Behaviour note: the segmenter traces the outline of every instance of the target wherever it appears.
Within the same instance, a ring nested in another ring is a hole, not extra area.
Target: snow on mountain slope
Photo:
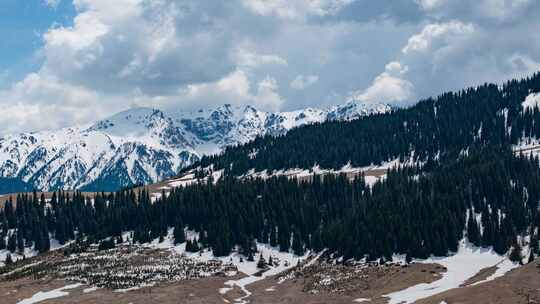
[[[91,125],[70,127],[54,131],[48,131],[10,135],[0,138],[0,177],[17,177],[41,190],[72,189],[97,190],[111,191],[126,186],[155,182],[172,176],[182,168],[199,159],[201,155],[219,153],[225,146],[249,142],[261,135],[282,135],[292,128],[328,120],[352,120],[370,114],[387,112],[391,110],[390,106],[379,104],[365,104],[349,102],[343,105],[324,110],[309,108],[297,111],[272,113],[260,111],[251,106],[241,107],[229,105],[224,105],[212,110],[200,110],[196,112],[175,112],[165,113],[159,110],[146,108],[135,108],[114,115]]]

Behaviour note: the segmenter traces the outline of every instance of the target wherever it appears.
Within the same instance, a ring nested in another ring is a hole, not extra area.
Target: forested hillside
[[[526,80],[509,82],[503,86],[487,85],[422,101],[416,106],[382,115],[375,115],[349,122],[330,122],[296,129],[281,137],[263,137],[245,145],[227,149],[222,155],[205,158],[191,168],[226,169],[220,180],[207,179],[196,184],[171,190],[153,202],[148,191],[127,190],[91,198],[78,194],[72,197],[58,191],[49,203],[35,195],[21,195],[15,205],[8,201],[0,215],[1,230],[0,247],[16,251],[33,244],[40,252],[50,249],[49,234],[61,243],[74,239],[78,240],[71,251],[96,241],[108,248],[126,231],[132,231],[134,240],[142,243],[165,236],[169,227],[174,227],[176,242],[185,241],[184,227],[199,232],[199,238],[188,242],[188,250],[196,251],[201,247],[210,247],[217,256],[228,255],[237,244],[246,257],[253,257],[256,241],[300,254],[309,249],[318,251],[325,248],[347,258],[390,259],[393,253],[405,254],[409,257],[425,258],[432,254],[443,255],[455,250],[463,236],[476,245],[491,246],[499,253],[511,252],[513,261],[521,260],[521,246],[526,238],[532,253],[538,254],[538,231],[540,227],[540,166],[538,158],[517,154],[512,147],[524,138],[538,137],[540,114],[538,107],[523,107],[522,103],[532,93],[540,91],[540,73]],[[385,178],[371,186],[365,183],[363,175],[351,180],[342,175],[317,176],[309,183],[284,177],[254,178],[237,178],[250,169],[311,168],[315,164],[328,168],[339,168],[348,163],[357,167],[413,155],[416,164],[390,169]]]
[[[512,80],[502,86],[488,84],[454,93],[447,93],[435,98],[427,99],[408,109],[400,109],[388,114],[373,115],[348,122],[329,122],[322,124],[302,127],[291,131],[285,136],[277,137],[265,136],[245,145],[228,148],[222,155],[205,157],[191,168],[199,166],[206,167],[213,163],[215,170],[224,168],[234,175],[241,175],[253,168],[257,171],[290,168],[311,168],[316,164],[323,168],[331,168],[338,169],[350,162],[352,166],[359,167],[399,158],[409,158],[412,154],[416,160],[427,161],[437,156],[453,156],[472,145],[502,145],[515,144],[523,137],[534,137],[540,135],[540,125],[534,122],[540,120],[540,113],[538,109],[523,111],[522,104],[529,94],[540,91],[540,73],[531,77],[520,81]]]

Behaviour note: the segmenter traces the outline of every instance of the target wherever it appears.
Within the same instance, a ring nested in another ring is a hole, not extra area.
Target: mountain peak
[[[110,117],[99,121],[86,130],[89,131],[100,131],[109,135],[122,137],[123,136],[140,136],[148,132],[152,128],[154,124],[161,122],[165,119],[165,115],[161,110],[143,107],[137,107],[139,108],[134,108],[120,112]]]

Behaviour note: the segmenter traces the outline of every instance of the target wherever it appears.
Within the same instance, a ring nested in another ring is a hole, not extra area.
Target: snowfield
[[[522,103],[522,106],[523,110],[532,110],[535,108],[539,108],[540,104],[540,93],[530,93]]]
[[[4,262],[8,254],[11,254],[11,257],[14,262],[23,259],[23,255],[25,259],[26,258],[34,257],[38,255],[38,252],[31,247],[27,247],[24,249],[24,253],[11,253],[6,249],[0,250],[0,266],[4,266]],[[52,238],[50,240],[50,249],[51,251],[60,249],[65,247],[69,245],[71,242],[67,242],[66,244],[62,245],[56,240]]]
[[[30,298],[20,301],[16,304],[32,304],[41,302],[47,300],[63,297],[69,295],[69,292],[66,292],[66,290],[75,289],[80,287],[84,284],[76,283],[78,284],[73,284],[65,286],[64,287],[45,292],[39,292],[35,294]]]
[[[476,275],[480,270],[494,266],[498,267],[496,273],[486,279],[478,284],[503,276],[507,272],[518,267],[520,265],[509,262],[506,257],[496,254],[492,249],[478,248],[465,241],[462,241],[456,254],[446,257],[434,257],[424,260],[418,260],[415,262],[424,263],[434,263],[439,264],[447,268],[447,272],[442,274],[443,276],[441,279],[428,284],[425,283],[413,286],[403,290],[385,295],[384,296],[389,298],[389,304],[407,304],[459,287],[469,279]]]

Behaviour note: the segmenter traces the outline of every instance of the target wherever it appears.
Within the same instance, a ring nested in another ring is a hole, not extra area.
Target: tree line
[[[393,253],[402,253],[410,257],[425,258],[431,254],[442,255],[457,250],[459,241],[464,237],[478,246],[491,246],[500,254],[512,251],[512,258],[518,261],[521,236],[530,235],[532,252],[538,254],[540,175],[538,159],[517,154],[511,148],[523,138],[540,136],[540,111],[536,108],[524,110],[521,104],[530,93],[540,91],[540,73],[528,78],[511,81],[502,86],[489,84],[425,100],[410,108],[348,122],[330,122],[296,129],[281,137],[261,137],[248,144],[229,148],[221,155],[206,157],[196,164],[198,184],[173,189],[154,200],[147,190],[124,189],[113,193],[88,196],[57,191],[49,201],[35,193],[18,195],[14,202],[10,197],[0,212],[0,247],[15,252],[31,246],[41,253],[50,250],[50,237],[63,244],[70,240],[101,243],[103,248],[110,248],[127,231],[131,231],[135,242],[142,243],[164,238],[170,228],[174,229],[175,243],[185,242],[189,252],[210,247],[217,256],[227,255],[236,248],[251,260],[256,254],[256,242],[266,243],[301,255],[307,250],[327,249],[346,258],[389,259]],[[315,163],[325,168],[339,168],[346,164],[359,167],[397,158],[411,158],[415,161],[408,166],[390,169],[385,179],[369,187],[361,174],[352,180],[342,175],[316,176],[308,182],[282,177],[240,179],[236,177],[252,169],[311,168]],[[204,179],[210,170],[225,170],[220,180]],[[198,232],[198,238],[186,238],[184,228]]]
[[[184,227],[200,233],[197,239],[189,239],[188,251],[196,251],[207,246],[218,256],[227,255],[236,247],[250,259],[256,254],[256,242],[266,243],[300,255],[308,249],[318,251],[326,248],[346,258],[390,259],[393,253],[405,254],[412,258],[425,258],[432,254],[441,255],[457,250],[459,241],[465,236],[477,246],[493,246],[495,251],[502,254],[519,245],[518,236],[531,234],[533,251],[538,252],[538,230],[540,223],[538,204],[540,197],[540,169],[538,159],[515,156],[512,151],[485,147],[453,161],[437,162],[429,171],[417,167],[395,168],[388,171],[387,178],[369,187],[361,175],[352,180],[343,175],[316,176],[310,183],[284,177],[242,180],[230,177],[173,189],[170,193],[152,202],[146,189],[137,192],[133,189],[87,197],[78,192],[72,196],[62,192],[55,193],[49,202],[35,195],[19,195],[15,209],[12,202],[7,201],[1,213],[0,247],[15,252],[32,245],[41,253],[50,249],[49,236],[63,244],[69,240],[82,239],[92,242],[121,237],[123,232],[132,231],[134,241],[143,243],[166,236],[169,228],[174,228],[174,237],[177,244],[185,241]]]

